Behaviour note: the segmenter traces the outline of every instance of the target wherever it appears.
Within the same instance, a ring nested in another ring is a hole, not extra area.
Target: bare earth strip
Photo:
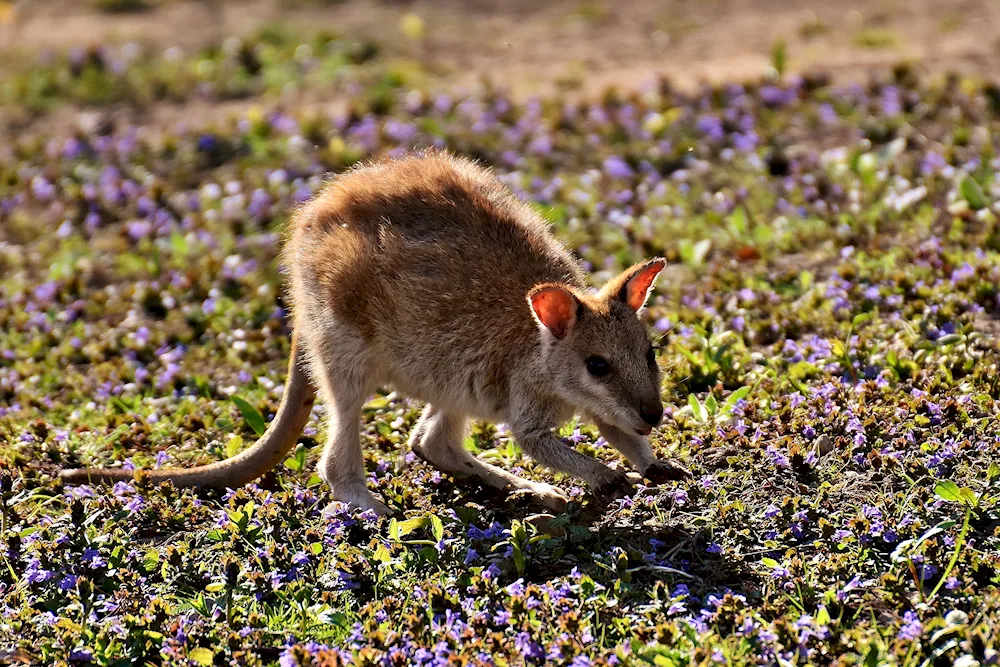
[[[192,49],[278,21],[309,34],[322,28],[357,37],[370,37],[387,46],[391,55],[420,59],[447,86],[461,86],[488,77],[520,97],[562,88],[586,95],[598,93],[609,86],[636,87],[660,73],[680,87],[759,78],[768,72],[776,39],[787,42],[788,72],[825,71],[837,80],[858,80],[906,61],[925,73],[957,72],[990,79],[1000,72],[1000,4],[994,0],[840,0],[836,2],[781,2],[777,0],[583,0],[531,1],[444,0],[414,3],[349,0],[328,3],[279,0],[222,1],[166,1],[145,12],[122,14],[99,13],[91,3],[60,0],[18,1],[15,23],[0,29],[0,73],[5,50],[22,53],[100,43],[136,41],[162,47],[176,45]],[[169,123],[182,118],[219,118],[241,109],[240,102],[217,106],[196,102],[181,107],[165,105],[142,120],[145,124]],[[420,45],[407,40],[400,31],[400,18],[409,11],[421,16],[428,30]],[[57,128],[77,112],[64,109],[34,129]]]

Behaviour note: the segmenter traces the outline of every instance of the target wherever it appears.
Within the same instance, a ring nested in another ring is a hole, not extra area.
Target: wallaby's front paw
[[[658,459],[653,461],[644,473],[644,477],[658,485],[670,481],[678,481],[690,477],[691,473],[687,468],[678,463],[662,459]]]
[[[593,487],[593,494],[598,503],[602,505],[607,505],[617,499],[632,495],[634,488],[633,483],[625,472],[618,470],[613,470],[609,468],[607,474],[603,480]]]

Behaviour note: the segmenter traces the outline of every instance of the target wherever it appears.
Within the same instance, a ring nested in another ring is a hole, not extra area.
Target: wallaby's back
[[[525,298],[529,290],[540,283],[560,282],[583,288],[585,279],[575,260],[551,236],[543,219],[485,170],[464,159],[434,153],[361,167],[339,176],[294,219],[285,259],[292,272],[293,294],[311,301],[302,311],[315,314],[327,312],[352,326],[387,359],[385,381],[424,400],[437,400],[438,389],[459,384],[481,399],[496,403],[507,393],[508,371],[537,346],[537,328]]]

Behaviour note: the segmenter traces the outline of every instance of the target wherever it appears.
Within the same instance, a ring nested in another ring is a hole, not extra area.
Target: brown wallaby
[[[449,474],[475,477],[491,487],[531,493],[546,507],[561,511],[567,499],[555,486],[526,480],[477,459],[462,446],[468,418],[506,422],[525,453],[543,464],[586,480],[601,503],[625,495],[633,488],[629,476],[571,448],[553,430],[577,413],[588,418],[643,476],[657,483],[689,474],[682,466],[654,458],[646,435],[661,421],[660,377],[653,349],[638,315],[665,260],[653,259],[634,265],[595,292],[588,289],[578,264],[552,236],[543,220],[490,173],[467,160],[432,152],[361,166],[339,176],[292,217],[283,260],[290,269],[293,337],[286,388],[275,419],[255,446],[230,459],[197,468],[152,470],[150,477],[185,486],[238,487],[276,466],[294,445],[310,413],[316,386],[330,408],[329,432],[318,470],[337,500],[385,514],[390,511],[367,490],[359,430],[360,412],[373,391],[388,384],[402,394],[429,402],[410,436],[410,446],[419,457]],[[134,472],[114,469],[64,470],[66,482],[131,479]]]

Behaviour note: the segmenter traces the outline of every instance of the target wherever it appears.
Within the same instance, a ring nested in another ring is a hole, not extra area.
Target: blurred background
[[[486,77],[519,97],[557,89],[585,94],[602,91],[609,85],[635,89],[654,74],[665,75],[678,87],[761,78],[779,66],[789,73],[823,71],[838,80],[856,80],[904,62],[922,71],[989,74],[1000,66],[1000,4],[989,0],[853,0],[814,2],[770,0],[577,0],[531,1],[446,0],[418,2],[346,0],[250,0],[246,2],[163,0],[0,0],[0,44],[7,81],[4,103],[30,108],[46,105],[40,82],[11,91],[10,74],[39,52],[130,44],[123,58],[137,57],[140,47],[180,59],[223,47],[226,39],[259,36],[263,27],[307,39],[322,31],[366,44],[371,51],[354,57],[380,57],[410,77],[450,85],[464,85]],[[273,72],[266,93],[309,93],[313,102],[333,100],[338,96],[325,79],[307,82],[287,74],[286,82]],[[138,102],[122,90],[80,91],[79,102],[101,102],[100,96],[121,96],[124,102]],[[245,86],[221,96],[232,99],[264,91]],[[187,97],[174,89],[161,97]]]

